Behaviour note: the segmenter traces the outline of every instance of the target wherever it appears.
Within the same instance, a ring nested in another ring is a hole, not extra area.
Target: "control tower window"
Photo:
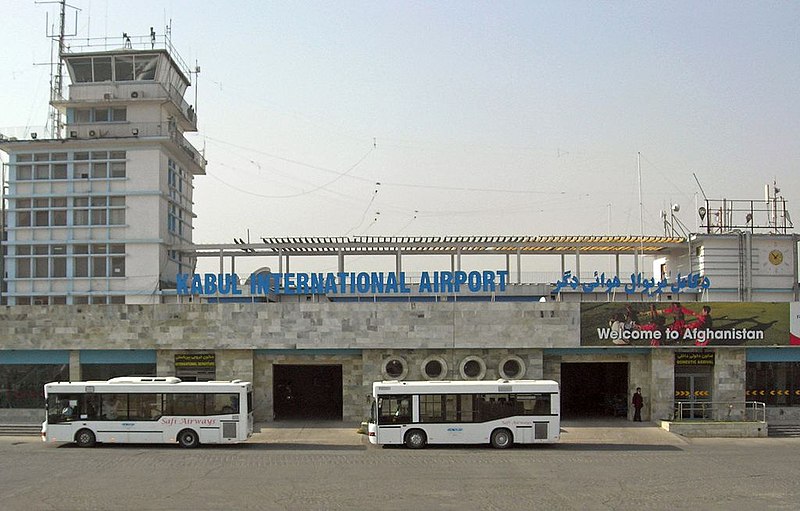
[[[92,82],[92,66],[91,57],[85,58],[74,58],[69,61],[73,71],[73,78],[75,82]]]
[[[133,81],[134,77],[134,68],[133,64],[134,58],[131,56],[117,56],[114,58],[115,68],[115,77],[116,81]]]
[[[92,57],[72,57],[67,60],[71,70],[71,77],[75,83],[118,81],[144,81],[155,80],[157,67],[159,59],[158,55],[118,55],[105,57],[98,56]]]
[[[155,76],[157,61],[157,56],[137,56],[134,63],[135,71],[135,80],[154,80]]]
[[[94,82],[112,81],[112,72],[111,57],[93,57],[94,78]]]

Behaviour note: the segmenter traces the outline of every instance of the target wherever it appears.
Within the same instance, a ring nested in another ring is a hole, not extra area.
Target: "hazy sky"
[[[171,22],[173,44],[186,62],[200,64],[197,110],[200,130],[188,138],[207,155],[207,175],[195,179],[196,243],[228,243],[233,238],[271,236],[636,234],[641,232],[637,156],[640,151],[644,233],[664,234],[659,212],[675,202],[681,207],[678,217],[695,232],[699,191],[693,172],[709,198],[764,200],[764,185],[776,179],[796,223],[800,215],[800,2],[600,2],[334,1],[326,2],[69,0],[80,9],[76,31],[80,37],[147,35],[152,25],[160,35]],[[45,34],[47,12],[53,23],[57,5],[15,0],[0,0],[4,21],[0,37],[0,129],[43,126],[47,119],[49,66],[50,43]],[[66,25],[74,30],[74,13]]]

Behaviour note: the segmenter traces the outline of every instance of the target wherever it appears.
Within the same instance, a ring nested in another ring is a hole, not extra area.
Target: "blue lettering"
[[[283,276],[283,292],[286,294],[296,294],[295,283],[294,279],[296,275],[293,273],[284,273]]]
[[[386,283],[386,287],[385,289],[387,293],[398,293],[398,288],[397,275],[393,272],[389,272],[387,276]]]
[[[216,293],[217,289],[216,282],[216,274],[204,274],[204,293],[208,295]]]
[[[198,274],[194,274],[192,282],[192,286],[191,291],[193,295],[203,295],[203,289],[202,276]]]
[[[233,295],[241,295],[242,291],[239,287],[239,280],[238,275],[234,273],[230,275],[231,283],[231,291]]]
[[[421,293],[428,293],[432,292],[430,276],[428,272],[422,272],[420,278],[420,282],[418,291]]]
[[[325,291],[324,285],[325,283],[324,274],[320,273],[313,273],[310,275],[311,279],[310,292],[313,294],[323,294]]]
[[[299,273],[296,275],[297,281],[297,294],[304,294],[308,293],[308,282],[309,278],[308,274],[304,273]]]
[[[328,273],[326,276],[325,285],[325,293],[337,293],[336,275],[332,273]]]
[[[273,292],[277,294],[281,294],[281,287],[280,285],[282,277],[282,273],[277,273],[273,274],[270,274],[270,292]]]
[[[471,292],[476,292],[481,290],[481,273],[477,271],[473,271],[469,273],[468,280],[468,287]]]
[[[188,278],[189,278],[188,274],[176,274],[176,290],[178,295],[184,295],[189,294],[190,290],[188,284]]]
[[[483,290],[488,291],[495,292],[495,285],[494,280],[495,276],[495,272],[491,271],[483,271]]]
[[[455,284],[454,289],[455,293],[460,291],[460,286],[465,283],[467,282],[467,276],[466,272],[461,271],[457,271],[455,274]]]
[[[435,272],[439,276],[440,284],[438,289],[436,289],[436,285],[434,291],[445,293],[453,292],[453,285],[452,281],[454,277],[454,273],[448,272]]]
[[[371,293],[383,293],[385,288],[384,283],[384,276],[383,272],[377,273],[372,271],[371,276]]]
[[[508,274],[510,272],[506,271],[498,271],[497,274],[499,277],[499,290],[501,291],[505,291],[506,287]]]
[[[405,272],[400,272],[399,276],[400,290],[401,293],[410,293],[411,291],[406,282],[405,276]]]
[[[357,287],[358,293],[365,293],[369,292],[370,288],[370,274],[363,272],[357,273]]]
[[[271,274],[251,274],[250,281],[250,294],[269,294],[270,280]]]
[[[230,285],[231,287],[231,278],[230,274],[224,275],[219,273],[218,284],[218,289],[219,293],[224,295],[229,294],[231,290]]]

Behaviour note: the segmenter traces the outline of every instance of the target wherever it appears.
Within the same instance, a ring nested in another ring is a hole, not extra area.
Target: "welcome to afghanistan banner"
[[[800,304],[793,302],[790,310],[790,303],[750,302],[605,302],[605,303],[581,303],[581,346],[640,346],[663,347],[700,346],[767,346],[800,344]]]

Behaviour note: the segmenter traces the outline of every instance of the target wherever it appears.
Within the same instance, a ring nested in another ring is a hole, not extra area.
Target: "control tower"
[[[32,132],[24,139],[0,137],[0,149],[9,155],[5,174],[7,197],[3,300],[7,305],[46,304],[162,303],[174,294],[175,274],[193,272],[195,260],[169,248],[192,243],[192,197],[194,177],[205,173],[206,159],[183,135],[197,130],[195,107],[183,99],[193,74],[173,48],[168,35],[159,36],[151,29],[147,36],[73,40],[74,45],[61,41],[59,70],[51,100],[56,121],[49,139]],[[63,63],[69,76],[68,93],[61,94],[61,68]]]

